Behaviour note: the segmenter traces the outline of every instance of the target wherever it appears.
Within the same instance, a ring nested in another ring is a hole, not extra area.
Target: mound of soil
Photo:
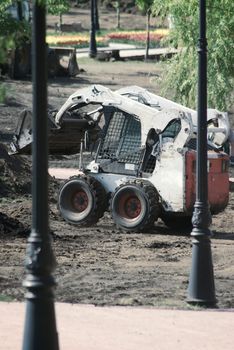
[[[31,193],[31,167],[29,161],[21,156],[17,155],[9,155],[6,147],[2,144],[0,144],[0,196],[15,198],[20,194],[26,195]]]
[[[9,155],[6,146],[0,143],[0,196],[1,200],[0,217],[0,234],[26,234],[29,232],[29,228],[31,224],[31,219],[32,205],[31,194],[32,180],[31,159],[20,155]],[[48,193],[49,203],[56,203],[57,199],[57,193],[60,182],[48,175],[49,188]]]
[[[27,156],[17,155],[9,155],[6,146],[0,143],[0,197],[9,197],[12,199],[18,198],[19,194],[24,196],[31,195],[32,178],[31,161]],[[52,203],[56,199],[55,193],[59,185],[59,181],[49,175],[48,174],[49,190],[49,199]]]
[[[27,234],[29,231],[29,227],[18,220],[14,218],[0,212],[0,235],[4,234],[8,235],[10,234],[14,234],[18,235],[18,234],[22,235],[23,234]]]

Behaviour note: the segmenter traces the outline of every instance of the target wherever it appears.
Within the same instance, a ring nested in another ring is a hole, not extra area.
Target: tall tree
[[[69,11],[70,5],[70,1],[68,0],[47,0],[47,7],[48,13],[52,14],[53,15],[58,15],[59,17],[59,30],[61,30],[62,24],[62,15]]]
[[[8,59],[9,54],[9,50],[17,47],[19,48],[27,43],[30,39],[30,25],[24,16],[25,14],[23,10],[22,4],[21,0],[14,1],[10,0],[2,0],[0,4],[0,26],[1,30],[0,35],[0,64],[1,66],[0,71],[0,75],[5,73],[8,69],[8,65],[6,63]],[[2,101],[5,96],[5,91],[3,85],[0,85],[0,100]],[[15,18],[11,15],[11,8],[12,10],[14,5],[14,10],[12,13],[15,13]],[[15,59],[16,64],[19,62]]]
[[[166,87],[175,91],[175,98],[182,103],[191,107],[195,107],[196,103],[197,79],[197,50],[199,19],[198,13],[199,5],[197,0],[163,0],[154,0],[153,10],[155,14],[164,17],[170,16],[173,23],[168,42],[171,46],[183,48],[181,52],[172,59],[166,73],[164,81],[166,81]],[[233,0],[207,0],[207,29],[208,51],[208,106],[215,107],[224,110],[230,107],[233,102],[234,63],[233,56],[234,52],[233,45],[234,21],[234,4]]]
[[[0,63],[4,63],[5,58],[6,50],[13,45],[14,39],[18,41],[20,37],[25,34],[26,27],[24,28],[25,23],[21,23],[24,21],[20,21],[12,17],[9,10],[9,6],[13,3],[11,0],[3,0],[0,4],[0,26],[1,30],[0,35]],[[20,2],[21,1],[15,1],[15,5],[19,6]]]
[[[154,2],[154,0],[136,0],[136,3],[140,10],[142,10],[146,15],[146,43],[145,56],[145,60],[147,60],[149,56],[150,37],[150,20],[152,8],[152,6]]]
[[[120,0],[116,0],[118,1],[115,1],[114,6],[116,10],[117,23],[116,24],[117,29],[120,29]]]

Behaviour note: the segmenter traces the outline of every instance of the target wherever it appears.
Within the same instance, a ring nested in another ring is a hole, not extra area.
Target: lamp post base
[[[58,338],[58,334],[56,328],[55,312],[53,299],[49,297],[46,300],[44,296],[41,300],[31,298],[27,300],[26,307],[26,319],[24,327],[24,333],[23,350],[58,350],[59,348]]]
[[[211,307],[215,306],[216,302],[214,281],[213,270],[212,257],[209,237],[207,234],[203,235],[198,235],[196,228],[194,233],[193,231],[192,234],[193,238],[192,243],[192,265],[190,274],[188,292],[187,303],[200,306]]]

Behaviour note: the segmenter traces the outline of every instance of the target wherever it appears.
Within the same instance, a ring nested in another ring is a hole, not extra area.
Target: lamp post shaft
[[[98,3],[98,0],[95,0],[95,6],[94,13],[95,27],[96,31],[99,31],[100,30],[99,19]]]
[[[96,40],[96,31],[95,18],[95,14],[96,0],[91,0],[91,24],[90,39],[89,52],[89,56],[93,58],[96,57],[97,53]]]
[[[205,166],[207,163],[207,141],[206,143],[207,135],[207,51],[206,28],[206,7],[205,0],[200,0],[200,13],[199,30],[198,53],[198,99],[197,103],[198,117],[198,127],[197,150],[197,186],[196,190],[197,196],[197,200],[202,202],[206,202],[208,197],[207,182],[207,167]]]
[[[208,200],[208,184],[207,161],[207,51],[206,28],[206,0],[199,0],[199,29],[198,52],[198,97],[197,108],[198,112],[197,131],[197,150],[196,173],[196,199],[192,221],[193,225],[193,229],[191,233],[192,238],[192,264],[190,274],[188,290],[188,303],[194,304],[198,304],[202,306],[211,306],[216,303],[214,281],[212,258],[210,242],[210,237],[211,233],[209,229],[211,222],[211,215]]]
[[[26,297],[26,311],[23,342],[23,350],[58,350],[58,340],[56,328],[55,314],[53,296],[53,289],[55,282],[51,273],[55,266],[55,260],[52,251],[49,235],[48,212],[48,169],[47,116],[47,50],[45,42],[45,34],[46,30],[45,17],[45,6],[35,0],[33,7],[33,53],[32,57],[33,61],[33,143],[32,151],[33,163],[32,198],[32,227],[27,246],[26,255],[26,277],[23,283],[27,290]]]

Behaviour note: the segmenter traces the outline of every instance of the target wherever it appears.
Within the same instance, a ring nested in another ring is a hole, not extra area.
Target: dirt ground
[[[155,223],[154,229],[146,233],[128,234],[117,230],[107,214],[94,226],[87,229],[70,226],[61,219],[57,210],[56,200],[60,182],[50,178],[49,204],[50,226],[53,250],[57,261],[57,267],[54,273],[57,283],[55,297],[57,301],[103,305],[131,305],[182,308],[188,307],[185,301],[187,292],[189,272],[191,265],[191,239],[188,232],[168,229],[161,221]],[[31,162],[30,157],[16,156],[8,157],[3,147],[0,147],[0,177],[1,181],[0,216],[0,300],[23,300],[25,291],[23,287],[25,250],[31,223],[31,205],[30,186]],[[160,93],[160,75],[163,68],[161,64],[152,62],[101,62],[83,59],[78,64],[84,70],[75,78],[55,78],[48,81],[48,100],[49,108],[59,108],[69,95],[77,89],[92,84],[102,84],[114,90],[124,86],[133,84],[147,88],[153,92]],[[234,208],[234,192],[230,193],[229,205],[223,213],[213,216],[211,229],[214,234],[211,241],[217,299],[219,308],[234,308],[234,256],[233,252],[234,230],[233,212]],[[9,95],[5,104],[0,105],[0,119],[1,125],[0,142],[7,145],[17,122],[18,113],[25,108],[31,108],[32,100],[32,85],[30,81],[9,81],[5,81]],[[78,155],[73,156],[50,157],[49,166],[66,167],[75,167],[78,163]],[[230,171],[234,177],[233,167]]]

